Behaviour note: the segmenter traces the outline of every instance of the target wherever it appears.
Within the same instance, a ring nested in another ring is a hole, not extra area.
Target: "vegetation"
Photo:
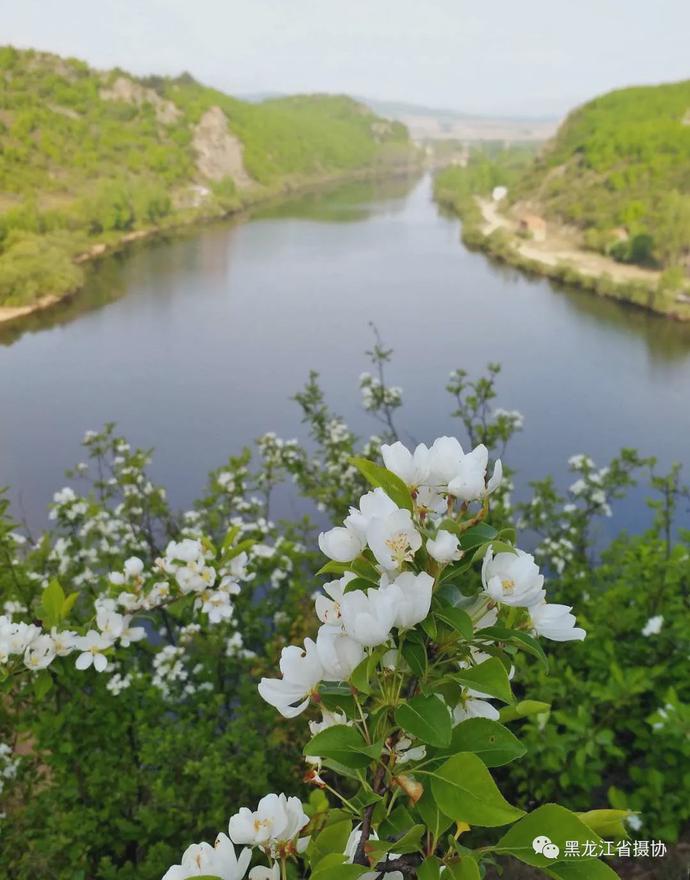
[[[382,119],[349,97],[317,95],[295,97],[252,104],[238,100],[198,83],[191,76],[135,78],[119,70],[102,73],[79,61],[7,46],[0,48],[0,307],[32,303],[41,294],[60,294],[79,287],[84,274],[73,258],[102,244],[112,246],[133,232],[221,215],[286,190],[339,175],[374,172],[413,161],[416,157],[404,125]],[[223,171],[222,163],[209,177],[199,160],[199,121],[213,107],[221,109],[229,134],[240,141],[237,167]]]
[[[65,600],[74,595],[64,627],[88,621],[96,599],[142,588],[135,569],[118,577],[128,556],[136,555],[148,571],[171,537],[175,542],[206,535],[205,551],[244,557],[241,591],[233,597],[234,614],[212,621],[189,596],[135,616],[150,634],[124,650],[109,648],[107,671],[81,670],[66,656],[35,672],[15,675],[11,656],[0,709],[0,740],[12,748],[0,751],[0,790],[3,810],[0,872],[10,880],[28,880],[45,875],[66,880],[158,880],[190,839],[216,834],[237,804],[252,803],[267,789],[301,792],[321,844],[306,851],[312,867],[326,857],[329,871],[340,865],[355,809],[373,807],[379,796],[357,794],[361,773],[350,773],[341,810],[332,788],[346,762],[364,763],[341,746],[323,765],[310,781],[324,780],[328,788],[310,795],[295,774],[302,721],[279,719],[260,699],[255,686],[260,675],[273,675],[280,648],[315,633],[312,609],[315,531],[311,522],[270,522],[271,494],[289,480],[334,523],[348,514],[348,499],[367,488],[351,457],[376,456],[382,440],[395,441],[402,402],[400,390],[385,381],[391,353],[377,342],[371,353],[376,369],[360,378],[364,407],[379,420],[385,435],[360,442],[327,405],[315,373],[296,397],[311,435],[307,446],[270,435],[210,474],[208,488],[191,512],[175,513],[147,474],[150,453],[132,448],[109,427],[84,437],[86,461],[68,475],[76,490],[56,493],[52,528],[40,538],[23,535],[0,506],[0,594],[6,614],[44,620],[64,616]],[[491,495],[491,519],[502,535],[484,523],[468,533],[466,558],[447,566],[444,595],[456,594],[453,608],[435,605],[426,627],[457,648],[465,609],[484,587],[479,571],[469,560],[491,542],[512,542],[511,519],[534,540],[533,552],[548,580],[549,601],[574,603],[587,639],[550,647],[548,672],[538,643],[524,630],[514,644],[506,641],[507,630],[490,630],[504,640],[490,649],[493,667],[515,666],[515,678],[477,686],[483,714],[494,708],[488,692],[508,700],[497,720],[464,718],[454,729],[457,735],[475,728],[500,736],[505,753],[483,757],[512,805],[530,811],[538,801],[557,799],[573,810],[610,806],[609,825],[597,825],[601,837],[675,841],[685,837],[690,821],[687,801],[690,707],[687,701],[690,534],[677,529],[689,496],[677,468],[658,476],[651,461],[625,449],[604,469],[580,454],[568,462],[574,481],[563,491],[552,478],[536,482],[523,503],[510,503],[510,480]],[[379,859],[407,831],[399,866],[405,876],[439,876],[419,867],[419,822],[456,830],[433,836],[452,876],[480,877],[474,861],[481,821],[455,824],[414,788],[429,781],[429,763],[442,776],[446,752],[432,745],[425,762],[411,755],[389,818],[371,811],[382,840],[370,852]],[[453,371],[447,386],[465,447],[484,443],[494,457],[508,457],[511,438],[523,423],[519,413],[496,408],[497,365],[474,381],[462,370]],[[619,536],[605,549],[595,540],[597,520],[612,513],[611,507],[642,479],[649,481],[653,522],[648,533]],[[372,649],[373,660],[353,674],[360,700],[370,700],[377,669],[383,649]],[[614,874],[591,860],[572,869],[549,863],[548,876],[608,877]],[[425,676],[424,638],[414,640],[411,632],[402,654]],[[324,688],[320,698],[327,708],[349,706],[351,689]],[[615,866],[623,877],[639,876],[642,859],[623,859]],[[349,855],[362,866],[348,866],[335,876],[360,875],[365,854],[355,845]],[[673,872],[665,861],[660,876],[673,880],[687,876],[687,862]],[[414,738],[439,734],[407,717]],[[514,627],[524,609],[502,607]],[[577,833],[596,841],[598,834],[568,820]],[[338,577],[342,566],[329,562],[323,580]],[[404,484],[388,476],[389,490],[400,496]],[[482,737],[464,747],[483,756]],[[457,688],[446,681],[444,695],[455,700]],[[365,464],[379,482],[387,472]],[[373,725],[381,713],[366,709]],[[507,875],[525,876],[509,865]],[[503,852],[525,853],[506,844]],[[290,862],[287,877],[299,876]]]
[[[673,84],[622,89],[599,97],[572,112],[560,128],[558,134],[511,190],[510,199],[536,202],[547,216],[576,225],[587,233],[590,245],[624,262],[661,266],[690,265],[690,84],[690,80]],[[616,229],[625,229],[628,237],[621,242],[615,233]]]
[[[510,195],[520,187],[527,169],[532,169],[532,163],[523,152],[509,149],[490,158],[478,151],[471,155],[466,167],[450,166],[439,171],[434,178],[434,199],[445,209],[453,212],[463,220],[462,238],[467,247],[480,249],[494,258],[531,274],[548,277],[556,282],[579,287],[602,296],[633,304],[645,309],[684,320],[690,319],[686,290],[688,286],[686,269],[679,265],[670,266],[661,273],[657,283],[653,279],[627,280],[615,279],[609,271],[598,274],[581,270],[571,261],[546,261],[522,254],[520,250],[521,239],[502,227],[486,233],[484,219],[476,196],[489,198],[494,186],[506,186]],[[641,234],[625,242],[617,242],[639,256],[650,253],[652,246],[650,236]],[[601,240],[595,230],[589,230],[584,239],[591,248]]]

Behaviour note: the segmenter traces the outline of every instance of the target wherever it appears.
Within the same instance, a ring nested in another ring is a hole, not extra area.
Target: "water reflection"
[[[661,458],[687,460],[690,425],[690,329],[579,291],[557,288],[542,279],[530,278],[460,246],[458,222],[435,210],[429,178],[349,185],[258,210],[249,222],[220,223],[138,247],[95,266],[83,295],[4,334],[0,353],[0,485],[11,485],[16,508],[20,489],[28,519],[41,524],[52,492],[62,484],[62,470],[79,459],[81,433],[113,419],[136,445],[157,447],[154,476],[169,487],[173,504],[189,504],[202,488],[207,472],[263,432],[273,430],[285,436],[304,436],[299,411],[291,399],[311,369],[318,369],[332,405],[361,436],[379,428],[360,408],[356,378],[368,366],[363,353],[372,343],[367,321],[374,320],[396,352],[389,378],[405,389],[406,408],[400,422],[419,441],[458,431],[444,387],[449,370],[462,366],[476,374],[489,360],[503,363],[498,405],[522,410],[527,428],[510,449],[510,464],[518,470],[520,485],[551,472],[565,478],[564,462],[572,453],[587,452],[602,464],[625,444]],[[634,498],[615,525],[638,526],[645,507]],[[296,511],[295,498],[286,498],[279,515]]]

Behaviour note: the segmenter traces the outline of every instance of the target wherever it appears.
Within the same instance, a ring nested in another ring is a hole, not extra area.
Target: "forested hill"
[[[611,245],[610,234],[613,230],[619,240],[625,232],[627,240],[616,245],[619,257],[634,262],[656,262],[664,266],[687,263],[690,258],[690,85],[689,81],[656,86],[627,88],[609,93],[595,99],[572,112],[562,125],[554,139],[512,189],[511,200],[532,201],[545,216],[575,224],[588,232],[588,244],[602,251]]]
[[[81,61],[3,46],[0,50],[0,307],[27,303],[44,294],[57,294],[79,286],[82,270],[73,259],[155,226],[163,226],[226,213],[274,193],[345,174],[373,172],[392,165],[409,163],[416,155],[404,125],[379,118],[365,106],[345,96],[310,95],[272,100],[257,104],[241,101],[198,83],[190,76],[137,78],[119,70],[98,72]]]

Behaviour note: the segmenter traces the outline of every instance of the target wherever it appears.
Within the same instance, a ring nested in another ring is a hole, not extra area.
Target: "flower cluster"
[[[312,697],[318,701],[318,687],[324,682],[346,682],[371,650],[383,645],[394,648],[393,630],[400,643],[405,633],[427,619],[441,571],[463,559],[459,535],[447,529],[453,526],[452,514],[458,504],[461,518],[472,502],[479,502],[486,513],[489,495],[499,486],[502,472],[500,460],[495,463],[491,478],[487,479],[488,451],[482,444],[466,454],[456,438],[440,437],[429,447],[421,444],[412,452],[399,442],[380,447],[387,471],[409,491],[411,507],[400,507],[380,485],[362,496],[341,525],[319,535],[320,550],[338,566],[354,565],[356,570],[346,570],[341,578],[329,582],[315,598],[315,612],[321,624],[315,641],[307,637],[302,647],[292,645],[283,649],[279,664],[281,678],[262,678],[258,693],[288,719],[306,710]],[[482,569],[482,592],[469,609],[482,628],[496,621],[496,608],[525,609],[524,625],[534,633],[556,641],[583,640],[586,631],[577,627],[570,606],[547,603],[543,577],[530,554],[510,547],[495,554],[492,543],[485,547]],[[498,713],[480,690],[466,687],[453,711],[455,720],[478,716],[497,718]],[[474,652],[473,666],[490,656]],[[433,571],[416,570],[427,558]],[[332,716],[324,715],[321,730],[333,723]]]
[[[256,848],[266,855],[270,861],[270,867],[256,866],[249,872],[249,880],[272,880],[280,877],[279,860],[283,861],[290,855],[303,852],[309,842],[309,837],[299,838],[300,831],[310,822],[298,798],[274,794],[268,794],[260,800],[255,812],[245,806],[229,819],[228,834],[222,832],[217,836],[214,846],[204,843],[191,845],[184,853],[180,864],[172,866],[164,875],[163,880],[183,880],[200,875],[217,877],[221,880],[243,880],[252,857],[252,849]],[[245,847],[238,857],[234,845]]]

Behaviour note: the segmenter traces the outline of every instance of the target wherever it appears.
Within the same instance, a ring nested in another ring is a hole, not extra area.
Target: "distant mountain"
[[[402,122],[408,129],[412,137],[418,140],[428,140],[449,139],[470,142],[492,141],[519,142],[545,141],[555,133],[558,120],[553,117],[503,117],[466,113],[451,109],[436,108],[404,102],[358,97],[360,101],[368,106],[379,115]]]
[[[198,83],[191,75],[137,78],[121,70],[98,71],[77,60],[31,50],[22,51],[0,46],[0,308],[28,304],[45,294],[59,294],[79,286],[82,276],[81,262],[127,238],[140,236],[153,229],[220,215],[293,188],[343,175],[368,174],[416,160],[418,155],[403,124],[381,118],[363,104],[345,96],[312,95],[274,98],[251,104]]]

